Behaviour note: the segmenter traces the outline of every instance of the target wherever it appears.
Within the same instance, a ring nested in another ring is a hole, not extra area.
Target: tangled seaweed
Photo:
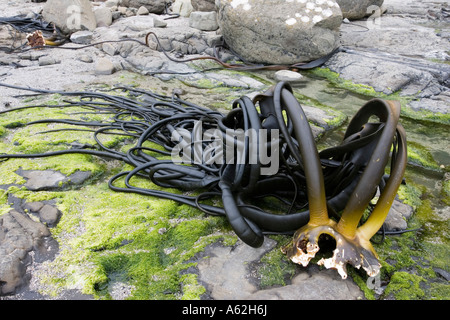
[[[64,104],[47,107],[58,108],[83,107],[86,111],[112,115],[108,121],[98,122],[68,119],[48,119],[29,122],[28,126],[39,123],[63,123],[90,129],[93,133],[97,145],[38,154],[1,154],[0,159],[49,157],[72,153],[88,154],[122,161],[132,166],[132,170],[118,173],[109,180],[109,188],[119,192],[131,192],[173,200],[198,208],[207,214],[225,216],[238,237],[252,247],[262,246],[264,235],[274,233],[295,234],[291,242],[281,249],[292,261],[306,266],[319,250],[319,238],[323,235],[332,236],[337,243],[332,257],[318,262],[328,268],[335,268],[345,279],[347,262],[358,268],[362,266],[369,276],[375,276],[380,268],[376,253],[370,242],[371,237],[381,228],[402,181],[406,163],[406,139],[403,127],[399,124],[400,106],[397,102],[374,99],[365,104],[350,121],[343,140],[339,145],[318,152],[307,117],[288,84],[281,82],[251,100],[245,96],[234,101],[232,110],[226,115],[182,100],[178,95],[166,96],[135,88],[115,88],[146,99],[138,100],[127,97],[96,92],[57,92],[8,86],[18,89],[30,90],[42,93],[59,93],[65,96],[79,97],[79,101],[65,100]],[[228,130],[238,130],[268,133],[269,138],[257,147],[271,155],[277,155],[278,169],[270,174],[261,174],[270,165],[261,158],[248,135],[241,140],[229,137]],[[181,163],[173,160],[173,154],[191,159],[197,148],[207,150],[214,141],[203,138],[213,129],[229,149],[210,152],[211,158]],[[133,147],[126,152],[107,147],[101,142],[100,135],[122,135],[133,139]],[[145,177],[159,187],[183,190],[182,194],[139,187],[131,183],[134,176]],[[361,217],[378,190],[381,194],[370,216],[364,222]],[[274,197],[283,207],[279,212],[268,212],[261,203],[273,201]],[[205,204],[206,199],[221,199],[222,205]],[[34,107],[30,106],[0,112],[4,114]],[[224,157],[230,149],[235,152],[232,161]],[[146,146],[147,141],[160,145],[162,150]],[[125,187],[118,187],[117,180],[124,180]],[[197,192],[197,196],[187,195],[188,190]],[[390,176],[384,173],[390,166]],[[369,122],[374,117],[379,119]]]

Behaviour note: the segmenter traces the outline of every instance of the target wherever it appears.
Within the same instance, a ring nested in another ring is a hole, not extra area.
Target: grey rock
[[[65,33],[72,33],[81,30],[94,30],[97,25],[96,19],[89,0],[48,0],[44,6],[42,14],[45,21],[52,22]]]
[[[68,182],[72,185],[78,185],[82,184],[93,175],[92,174],[90,171],[77,171],[71,175],[67,178]]]
[[[446,114],[450,113],[450,90],[447,90],[437,95],[432,98],[425,98],[418,101],[411,101],[409,105],[414,111],[426,110],[430,111],[434,113],[439,113]]]
[[[384,223],[384,225],[387,231],[392,231],[403,230],[407,229],[407,221],[413,213],[413,209],[410,205],[405,204],[398,200],[395,200],[393,203]]]
[[[72,33],[70,37],[71,42],[79,44],[83,44],[85,45],[90,44],[93,36],[93,33],[90,31],[78,31],[73,33]]]
[[[81,184],[90,177],[93,173],[86,171],[87,172],[78,171],[68,177],[65,175],[57,171],[49,170],[39,171],[41,170],[24,170],[20,169],[15,172],[26,179],[25,187],[30,190],[34,191],[49,190],[60,189],[65,187],[69,185],[76,185]]]
[[[252,278],[250,267],[254,262],[258,263],[263,255],[275,249],[276,241],[266,238],[262,246],[256,249],[248,246],[239,241],[234,247],[224,247],[218,244],[214,244],[206,248],[204,254],[207,258],[200,260],[197,265],[199,272],[199,280],[205,287],[209,296],[213,299],[222,300],[269,300],[273,299],[280,300],[351,300],[362,299],[364,295],[356,284],[350,279],[342,280],[335,270],[321,270],[316,266],[311,266],[306,269],[302,269],[299,274],[294,277],[290,285],[263,290],[258,289],[256,278]]]
[[[8,294],[12,294],[20,287],[25,284],[26,280],[25,274],[26,270],[28,254],[33,248],[39,248],[42,243],[42,239],[50,235],[48,228],[44,225],[38,222],[33,221],[26,214],[22,214],[14,209],[0,217],[0,296]]]
[[[61,63],[61,61],[51,56],[43,56],[38,59],[39,66],[44,66],[57,64]]]
[[[32,170],[20,170],[16,172],[16,173],[25,178],[28,179],[24,186],[29,190],[36,191],[44,190],[53,189],[60,187],[63,183],[66,178],[66,176],[57,171],[49,170],[42,171]]]
[[[273,64],[292,64],[300,62],[315,60],[328,54],[340,46],[339,30],[342,20],[341,10],[334,0],[328,1],[304,2],[287,2],[283,0],[276,0],[269,3],[262,1],[237,2],[232,0],[217,0],[218,10],[218,22],[223,36],[227,44],[243,59],[251,62]]]
[[[156,17],[153,17],[153,26],[157,28],[163,28],[167,26],[167,22],[164,21]]]
[[[113,64],[109,59],[105,58],[99,58],[97,62],[95,68],[95,74],[100,75],[109,75],[115,72],[115,69]]]
[[[146,16],[133,16],[115,23],[115,27],[117,28],[115,32],[127,32],[125,31],[132,32],[148,32],[149,29],[154,26],[153,23],[153,16],[150,18]]]
[[[111,9],[107,7],[103,7],[95,10],[94,13],[96,18],[97,26],[98,27],[110,26],[111,25],[113,20],[112,13]]]
[[[187,23],[176,27],[159,28],[153,30],[159,40],[161,47],[158,46],[154,36],[148,38],[149,46],[152,50],[161,50],[161,48],[167,51],[173,51],[185,54],[199,54],[205,52],[205,50],[215,45],[220,43],[222,37],[214,32],[205,32],[189,27],[187,18],[179,18],[180,22],[183,19]]]
[[[218,245],[214,245],[209,248],[207,255],[211,257],[200,261],[197,266],[199,270],[199,281],[205,283],[211,297],[216,300],[232,299],[237,300],[242,299],[257,290],[256,286],[246,278],[249,263],[259,260],[262,256],[276,245],[275,241],[266,238],[263,244],[260,248],[253,248],[241,242],[235,247],[225,247]]]
[[[44,203],[40,202],[27,202],[24,206],[23,204],[23,209],[24,209],[30,212],[38,213],[40,209],[44,206]]]
[[[215,4],[215,0],[191,0],[191,4],[193,8],[194,11],[204,11],[206,12],[215,11],[216,8]]]
[[[102,44],[102,50],[109,55],[112,56],[116,55],[118,52],[116,45],[112,43],[107,42]]]
[[[189,21],[189,26],[193,28],[205,31],[213,31],[218,30],[219,26],[217,22],[217,15],[215,11],[207,12],[199,11],[195,11],[190,14]]]
[[[137,9],[135,8],[127,8],[125,12],[125,16],[127,17],[131,17],[136,15],[137,11]]]
[[[372,15],[376,9],[380,9],[384,1],[385,0],[336,0],[340,7],[342,11],[343,17],[351,20],[360,19],[368,15]]]
[[[159,13],[157,14],[163,13],[165,9],[166,1],[164,0],[122,0],[121,4],[124,6],[138,9],[142,6],[143,6],[148,9],[149,13]]]
[[[92,56],[85,54],[83,54],[78,57],[78,60],[86,63],[92,63],[93,61],[93,60]]]
[[[56,207],[46,204],[39,211],[39,215],[40,221],[49,227],[55,227],[61,215],[61,213]]]
[[[339,73],[342,78],[349,80],[355,83],[367,85],[374,88],[375,91],[391,94],[395,92],[401,92],[402,95],[416,95],[425,91],[435,91],[440,89],[439,79],[441,75],[445,77],[446,70],[450,71],[450,67],[444,65],[435,67],[432,63],[423,63],[414,58],[408,59],[400,56],[386,55],[380,52],[376,53],[371,53],[363,51],[351,50],[353,51],[339,52],[334,56],[324,65],[333,71]]]
[[[363,299],[364,295],[356,284],[351,279],[342,280],[335,270],[322,270],[311,274],[304,272],[294,277],[291,284],[286,286],[258,291],[244,298],[246,299],[253,300],[356,300]]]
[[[112,14],[113,21],[117,20],[121,17],[121,13],[118,11],[113,11]]]

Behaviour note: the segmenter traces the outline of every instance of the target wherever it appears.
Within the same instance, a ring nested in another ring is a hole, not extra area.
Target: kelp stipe
[[[347,129],[341,149],[346,149],[351,153],[351,148],[345,148],[345,146],[370,135],[372,139],[366,139],[366,146],[371,145],[372,152],[361,156],[370,157],[367,162],[356,186],[353,190],[338,221],[331,220],[327,214],[310,211],[310,219],[308,224],[297,230],[291,242],[281,249],[292,261],[306,266],[319,250],[319,237],[323,234],[330,236],[336,240],[336,247],[331,258],[323,258],[318,261],[319,265],[337,269],[342,278],[347,278],[346,263],[358,268],[362,267],[370,277],[378,274],[381,266],[378,260],[378,256],[370,242],[371,237],[378,231],[384,222],[403,178],[407,160],[406,135],[402,126],[398,123],[400,114],[400,104],[395,101],[389,101],[374,99],[363,106],[353,118]],[[369,203],[374,196],[377,188],[381,184],[382,190],[375,207],[368,219],[360,226],[361,219]],[[385,186],[382,180],[390,158],[391,158],[391,171]],[[332,158],[336,155],[341,156],[336,148],[332,152],[325,152],[321,155],[328,155]],[[374,125],[368,122],[371,116],[377,116],[380,122]],[[369,130],[370,134],[361,134],[369,126],[376,126],[375,130]],[[322,202],[323,211],[327,206],[326,202]],[[391,146],[393,151],[391,157]]]

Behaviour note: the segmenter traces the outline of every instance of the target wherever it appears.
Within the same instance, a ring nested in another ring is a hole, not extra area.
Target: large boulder
[[[52,22],[66,34],[82,30],[88,30],[93,31],[97,26],[96,18],[89,0],[48,0],[43,9],[42,15],[45,21]]]
[[[351,20],[360,19],[367,15],[371,15],[379,11],[384,1],[385,0],[336,0],[340,7],[343,14],[343,17]]]
[[[122,0],[121,5],[123,6],[135,8],[139,8],[143,6],[148,9],[149,13],[155,13],[159,14],[165,12],[166,2],[169,2],[165,0]]]
[[[239,56],[250,62],[270,64],[292,64],[315,60],[332,52],[340,46],[339,29],[342,22],[342,14],[338,4],[333,0],[300,1],[288,0],[215,0],[218,11],[218,22],[225,41]]]

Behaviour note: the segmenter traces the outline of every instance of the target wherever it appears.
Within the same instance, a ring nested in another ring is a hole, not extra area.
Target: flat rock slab
[[[30,190],[35,191],[46,190],[50,190],[62,188],[71,185],[79,185],[91,177],[92,173],[90,172],[78,171],[69,176],[67,176],[57,171],[51,170],[46,170],[42,171],[36,170],[17,170],[16,173],[26,179],[25,187]]]
[[[198,263],[197,267],[199,271],[199,280],[206,288],[210,297],[217,300],[240,300],[244,299],[259,300],[281,299],[286,300],[348,300],[363,299],[364,295],[357,285],[350,279],[343,280],[335,270],[319,270],[318,266],[312,265],[306,269],[302,269],[299,274],[294,277],[291,284],[285,286],[262,290],[258,288],[256,280],[251,278],[250,265],[255,262],[259,262],[262,256],[275,248],[276,241],[266,238],[262,247],[255,249],[239,241],[235,247],[225,247],[216,243],[208,247],[205,251],[205,255],[209,256]]]
[[[335,270],[317,270],[311,274],[307,272],[302,273],[294,277],[291,284],[287,286],[258,291],[244,298],[246,299],[253,300],[357,300],[364,299],[364,295],[357,285],[350,279],[342,280]]]

